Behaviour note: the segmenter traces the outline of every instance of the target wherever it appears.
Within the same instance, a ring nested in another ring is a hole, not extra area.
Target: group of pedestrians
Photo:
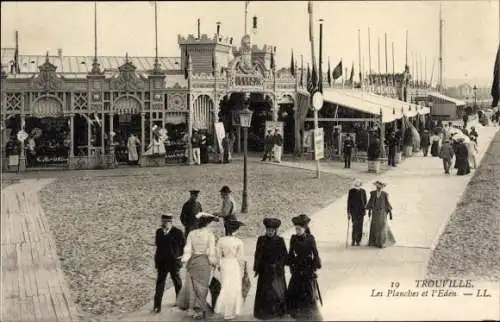
[[[264,150],[264,154],[262,160],[264,162],[268,160],[272,161],[274,156],[274,162],[279,163],[281,162],[281,158],[283,142],[283,138],[280,133],[279,128],[276,128],[273,135],[272,130],[268,130],[268,132],[265,138]]]
[[[179,309],[186,310],[193,319],[204,319],[209,312],[221,315],[225,320],[231,320],[240,314],[250,286],[244,258],[244,242],[235,235],[239,228],[244,225],[233,213],[234,205],[229,187],[225,186],[220,191],[222,198],[221,211],[211,214],[202,211],[202,207],[197,198],[200,192],[196,190],[190,191],[191,197],[183,206],[180,219],[185,228],[184,232],[172,225],[173,215],[161,215],[162,225],[156,232],[156,244],[155,265],[158,273],[154,303],[154,312],[160,313],[166,277],[170,273],[176,294],[176,305]],[[264,218],[263,223],[266,233],[258,238],[254,256],[253,272],[258,279],[256,290],[254,309],[254,316],[259,319],[270,319],[290,314],[293,318],[301,320],[321,320],[319,306],[321,301],[316,271],[321,268],[321,262],[314,237],[309,230],[310,218],[304,214],[291,218],[297,232],[291,237],[289,250],[287,250],[284,239],[277,234],[282,221],[276,218]],[[220,221],[224,224],[225,235],[217,239],[213,232]],[[289,266],[291,278],[287,286],[285,278],[285,266]],[[183,266],[186,272],[184,280],[180,279],[180,271]],[[212,300],[210,305],[207,300],[209,292]]]
[[[451,175],[451,171],[454,158],[455,160],[454,168],[457,169],[457,176],[465,175],[471,173],[471,168],[475,169],[477,165],[476,156],[478,152],[477,146],[479,135],[473,125],[469,131],[465,128],[453,130],[453,124],[449,122],[447,127],[442,128],[441,132],[435,131],[429,139],[431,143],[431,155],[442,159],[444,171],[445,175]],[[426,150],[424,150],[424,156],[427,155]]]
[[[358,178],[354,183],[354,187],[349,190],[347,204],[348,221],[352,221],[352,246],[360,246],[363,234],[363,226],[366,213],[368,210],[368,218],[371,219],[368,242],[368,246],[383,248],[394,245],[396,241],[392,232],[388,224],[387,218],[393,220],[392,209],[387,192],[382,189],[387,185],[380,181],[374,182],[376,190],[370,192],[370,197],[368,201],[366,192],[362,187],[362,182]]]

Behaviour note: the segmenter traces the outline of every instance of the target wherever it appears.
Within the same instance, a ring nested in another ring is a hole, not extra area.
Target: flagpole
[[[378,82],[377,81],[378,88],[378,94],[380,94],[381,84],[380,79],[381,81],[381,77],[380,60],[380,37],[378,37],[378,43],[377,47],[378,51],[377,58],[378,56],[378,78],[377,76]]]
[[[302,88],[303,86],[303,75],[304,71],[303,64],[303,56],[301,53],[301,80],[300,84]]]
[[[248,7],[249,1],[245,1],[245,5],[244,20],[244,35],[247,35],[247,23]]]
[[[94,57],[92,65],[91,73],[97,74],[100,73],[100,70],[97,57],[97,1],[94,1]]]
[[[358,53],[359,69],[359,73],[360,77],[359,77],[361,89],[363,92],[362,74],[362,68],[361,63],[362,65],[361,58],[361,46],[360,33],[360,29],[358,29]]]
[[[369,65],[368,78],[369,86],[371,87],[372,82],[371,79],[371,74],[372,70],[371,63],[371,38],[370,27],[368,27],[368,49]]]
[[[392,42],[392,83],[394,88],[396,84],[395,83],[395,61],[394,46],[394,42]]]
[[[156,0],[154,1],[155,17],[155,58],[154,69],[155,71],[159,71],[160,70],[160,66],[158,58],[158,32],[157,13],[157,2]]]
[[[406,40],[405,55],[405,68],[408,64],[408,30],[406,30]]]
[[[387,33],[385,33],[385,65],[385,73],[386,85],[388,85],[388,60],[387,37]]]
[[[313,68],[311,78],[314,82],[312,75],[314,75],[316,68],[315,52],[314,41],[314,37],[313,10],[313,5],[312,1],[308,2],[309,24],[309,32],[311,48],[311,52]],[[319,128],[318,111],[319,110],[313,109],[314,111],[314,123],[315,133],[318,128]],[[319,159],[316,158],[316,178],[320,180],[320,164]],[[315,88],[317,84],[313,84],[314,89]]]
[[[424,82],[427,86],[427,63],[426,56],[424,56]]]
[[[323,58],[322,53],[323,55],[323,19],[319,19],[319,68],[318,72],[319,80],[319,89],[322,94],[323,92],[323,75],[322,70]]]

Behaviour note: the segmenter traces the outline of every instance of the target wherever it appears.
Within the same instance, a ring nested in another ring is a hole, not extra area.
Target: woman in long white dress
[[[240,314],[243,306],[242,285],[243,270],[241,265],[244,254],[244,248],[242,240],[234,236],[234,233],[244,224],[238,220],[227,221],[227,235],[219,239],[217,246],[217,252],[219,263],[221,282],[221,290],[215,306],[215,313],[222,315],[225,320],[231,320]]]

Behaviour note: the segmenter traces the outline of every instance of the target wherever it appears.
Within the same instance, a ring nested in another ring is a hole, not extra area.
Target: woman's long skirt
[[[387,222],[387,214],[384,212],[373,212],[372,216],[370,228],[369,241],[368,246],[372,246],[382,248],[393,246],[396,242],[395,238]]]
[[[311,274],[302,275],[298,268],[296,272],[292,273],[287,292],[287,305],[288,311],[292,317],[297,320],[316,321],[322,321],[322,318],[320,310],[318,285],[315,277],[308,276]]]
[[[277,275],[272,272],[266,272],[259,274],[256,291],[254,307],[254,317],[261,320],[264,320],[282,317],[286,314],[286,282],[283,269],[281,269],[282,273]]]
[[[439,147],[439,143],[438,141],[434,141],[432,142],[431,151],[431,155],[434,157],[439,157],[440,148]]]
[[[242,285],[242,270],[238,260],[235,258],[222,258],[220,265],[221,274],[220,275],[221,289],[215,308],[215,313],[223,315],[224,318],[233,318],[240,314],[243,306]]]
[[[207,298],[212,269],[207,255],[193,255],[187,264],[185,281],[177,297],[177,306],[182,310],[192,309],[198,312],[207,312],[208,308],[207,303]]]

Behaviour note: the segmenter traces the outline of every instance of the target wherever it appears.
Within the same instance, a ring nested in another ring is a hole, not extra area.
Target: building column
[[[272,115],[272,120],[273,122],[277,122],[278,121],[279,105],[276,100],[275,102],[274,100],[273,104]]]
[[[191,138],[192,140],[193,122],[193,110],[191,93],[189,93],[188,100],[188,114],[187,118],[188,128],[188,140],[187,144],[188,148],[188,165],[192,165],[193,163],[192,150]]]
[[[143,112],[141,112],[141,159],[145,152],[145,113]]]
[[[69,154],[71,160],[74,156],[74,114],[70,114],[70,149]]]
[[[26,160],[25,149],[25,145],[24,141],[21,141],[20,154],[19,167],[19,171],[25,171],[26,169]],[[24,130],[25,122],[25,117],[26,116],[22,115],[20,117],[21,126],[21,130],[25,131]]]
[[[113,113],[110,113],[109,120],[109,136],[110,152],[109,152],[112,158],[112,160],[115,160],[115,156],[114,139],[114,135],[113,137],[111,133],[114,131],[114,124],[113,126],[114,121],[114,117]],[[102,126],[104,129],[104,121],[106,120],[103,120]]]
[[[105,114],[103,113],[100,115],[102,116],[101,123],[101,141],[102,153],[104,156],[105,152]]]
[[[87,122],[88,140],[87,146],[88,150],[88,157],[90,160],[91,152],[91,137],[92,133],[91,128],[91,124],[89,120],[90,118],[90,113],[89,115],[89,119],[88,117]]]

